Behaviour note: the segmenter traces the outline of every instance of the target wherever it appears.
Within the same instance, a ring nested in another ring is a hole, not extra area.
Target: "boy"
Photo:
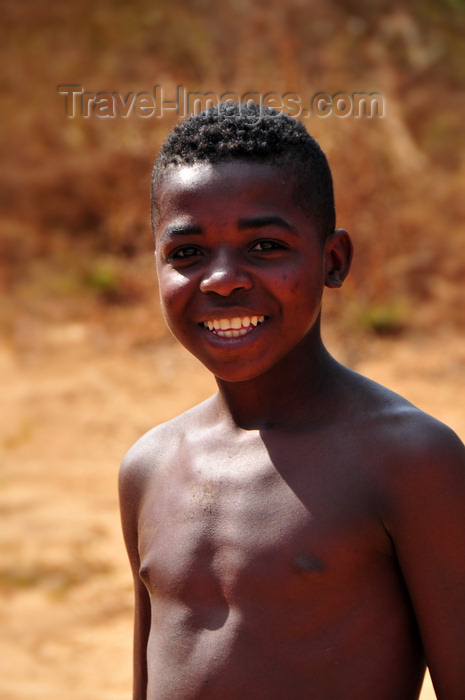
[[[326,158],[300,122],[271,111],[227,105],[187,119],[168,136],[154,169],[152,203],[161,304],[172,333],[217,377],[218,394],[183,415],[150,431],[130,450],[121,467],[120,486],[123,529],[136,586],[134,700],[413,700],[418,697],[427,662],[439,700],[465,699],[465,449],[450,430],[397,395],[338,364],[324,348],[319,331],[323,287],[340,288],[349,270],[352,248],[348,232],[335,228],[332,182]]]

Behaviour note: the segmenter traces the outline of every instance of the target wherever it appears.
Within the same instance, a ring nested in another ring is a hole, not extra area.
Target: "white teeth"
[[[220,330],[216,331],[216,335],[220,336],[221,337],[238,337],[249,334],[249,329],[244,329],[236,330],[230,329],[228,330]]]
[[[211,331],[213,331],[221,337],[237,337],[245,335],[260,323],[264,322],[265,318],[262,314],[262,316],[242,317],[224,318],[205,321],[203,325]]]

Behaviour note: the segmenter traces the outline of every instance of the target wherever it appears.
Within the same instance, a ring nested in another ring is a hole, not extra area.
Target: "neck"
[[[296,428],[323,419],[334,404],[333,397],[334,376],[339,365],[330,355],[319,337],[317,342],[305,339],[284,359],[264,374],[246,382],[227,382],[217,378],[221,410],[229,415],[235,425],[243,429]]]

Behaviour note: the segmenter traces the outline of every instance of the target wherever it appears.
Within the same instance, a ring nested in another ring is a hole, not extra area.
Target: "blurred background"
[[[159,146],[177,119],[175,112],[145,119],[132,110],[128,117],[66,116],[66,97],[57,86],[75,85],[90,93],[152,93],[157,84],[169,100],[180,84],[190,92],[295,93],[308,105],[315,93],[380,93],[384,101],[384,117],[309,116],[303,121],[328,155],[335,181],[338,223],[351,231],[357,248],[351,277],[342,292],[327,294],[324,331],[330,349],[348,365],[394,388],[465,435],[461,390],[465,373],[463,286],[465,214],[465,62],[463,58],[464,0],[346,0],[269,2],[193,0],[99,0],[65,3],[54,0],[2,0],[1,61],[0,277],[1,303],[0,332],[1,422],[0,509],[5,521],[0,533],[0,693],[4,700],[54,699],[113,700],[130,697],[132,590],[119,528],[116,483],[117,466],[129,445],[145,431],[208,396],[215,388],[211,377],[173,341],[165,329],[158,306],[149,217],[150,171]]]

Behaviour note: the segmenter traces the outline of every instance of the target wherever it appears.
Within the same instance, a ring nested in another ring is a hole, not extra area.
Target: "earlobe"
[[[343,229],[336,229],[327,239],[325,245],[325,285],[329,288],[336,288],[341,287],[350,270],[353,252],[353,245],[349,233]]]

